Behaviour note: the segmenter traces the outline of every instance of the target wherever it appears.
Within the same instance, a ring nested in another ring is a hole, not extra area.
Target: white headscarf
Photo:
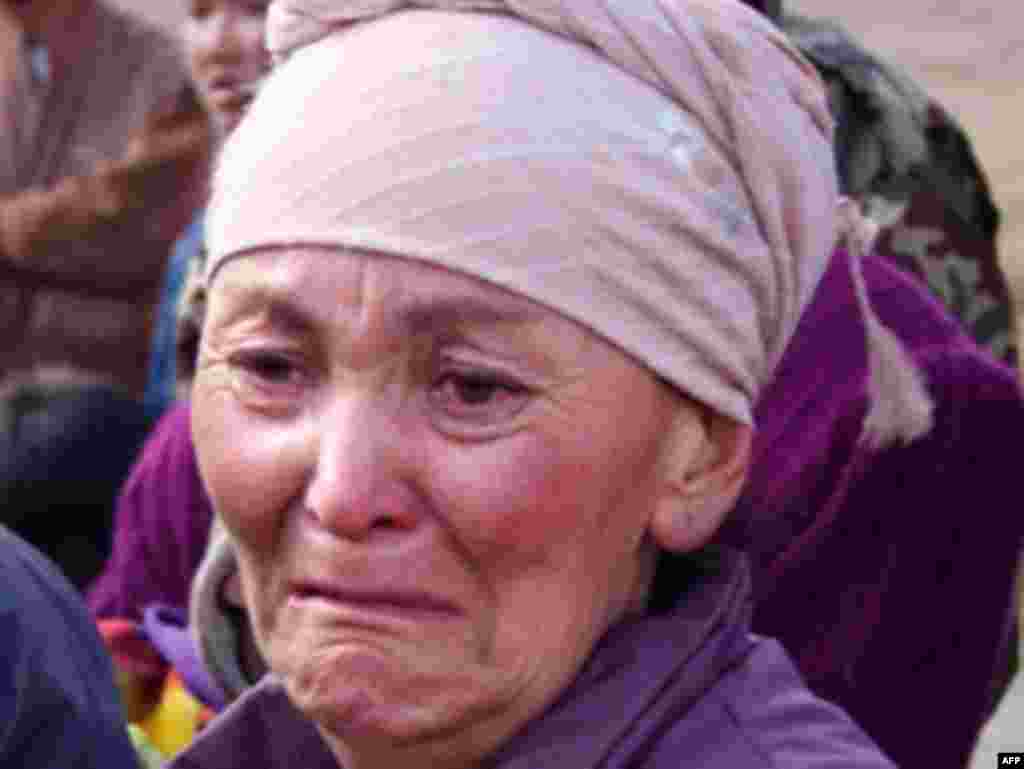
[[[269,246],[326,245],[392,254],[428,262],[491,281],[560,311],[608,339],[692,397],[741,422],[750,422],[756,397],[773,372],[843,232],[864,233],[856,216],[839,198],[825,94],[816,72],[771,23],[735,0],[279,0],[268,15],[268,45],[282,63],[226,146],[216,176],[208,223],[210,279],[227,260]],[[876,406],[866,424],[874,441],[914,437],[927,428],[931,405],[897,342],[875,319],[862,295],[873,367],[897,378],[876,377]]]

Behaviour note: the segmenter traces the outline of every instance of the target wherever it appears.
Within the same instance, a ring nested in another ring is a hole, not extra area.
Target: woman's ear
[[[699,549],[713,536],[735,505],[744,484],[751,455],[753,428],[697,404],[684,404],[672,425],[662,455],[662,481],[650,526],[653,539],[663,549],[673,552],[689,552]]]

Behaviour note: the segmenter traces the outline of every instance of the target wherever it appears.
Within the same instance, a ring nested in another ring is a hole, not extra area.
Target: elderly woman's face
[[[271,668],[283,676],[295,701],[331,734],[357,736],[372,733],[411,741],[458,729],[502,732],[533,717],[570,681],[607,627],[644,600],[654,553],[645,534],[660,483],[664,437],[678,406],[677,395],[616,349],[553,311],[475,279],[407,260],[322,249],[271,250],[234,260],[222,268],[211,289],[193,408],[195,439],[202,471],[216,508],[237,541],[240,568],[255,634]]]

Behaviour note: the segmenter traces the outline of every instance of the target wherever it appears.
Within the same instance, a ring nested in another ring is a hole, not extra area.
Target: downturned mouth
[[[301,581],[294,584],[291,591],[292,595],[301,600],[319,599],[345,607],[361,611],[418,615],[458,616],[460,612],[454,604],[429,594],[417,591],[391,590],[352,590],[312,581]]]

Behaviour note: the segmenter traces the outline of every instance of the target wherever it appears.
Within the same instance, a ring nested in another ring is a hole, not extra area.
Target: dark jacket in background
[[[32,548],[0,525],[0,766],[21,769],[135,769],[137,764],[114,683],[112,666],[96,629],[79,596],[54,567]]]

